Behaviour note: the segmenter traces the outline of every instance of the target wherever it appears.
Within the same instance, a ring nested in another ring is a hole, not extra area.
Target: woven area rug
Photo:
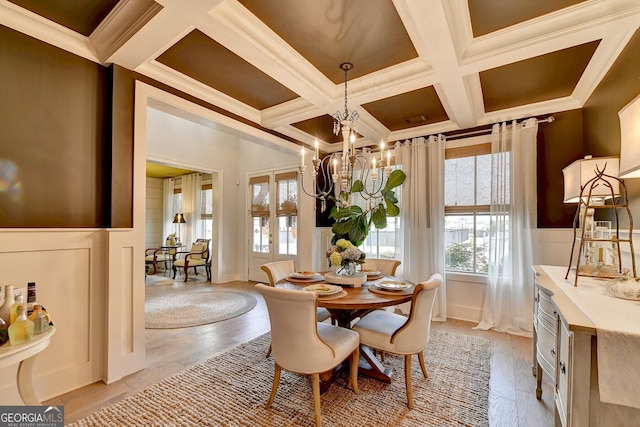
[[[270,342],[269,333],[258,338],[170,377],[137,394],[74,423],[72,427],[97,426],[309,426],[315,425],[310,378],[283,371],[277,395],[270,410],[265,409],[273,378],[273,358],[264,358]],[[360,394],[356,395],[346,387],[348,379],[344,373],[321,398],[323,426],[360,426],[488,426],[488,410],[491,348],[488,340],[432,330],[431,339],[424,355],[429,378],[424,380],[416,356],[413,363],[412,376],[414,400],[414,410],[407,409],[404,381],[403,359],[387,353],[384,363],[393,368],[395,377],[390,385],[362,376],[358,380]]]
[[[253,309],[257,303],[256,298],[246,293],[227,291],[215,291],[207,289],[198,292],[169,294],[149,299],[145,303],[145,327],[149,329],[158,329],[181,328],[212,323],[236,317]]]

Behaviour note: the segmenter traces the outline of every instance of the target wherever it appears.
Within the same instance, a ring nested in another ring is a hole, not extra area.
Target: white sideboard
[[[539,399],[542,393],[540,386],[543,372],[549,375],[554,381],[555,422],[557,426],[608,426],[640,426],[640,408],[601,402],[598,378],[598,331],[602,326],[593,312],[592,307],[623,305],[632,313],[632,318],[625,318],[625,322],[640,325],[640,302],[613,299],[605,291],[605,282],[587,278],[580,278],[577,289],[573,285],[573,275],[564,280],[567,267],[543,266],[534,266],[535,285],[534,292],[534,308],[533,373],[537,378],[536,394]],[[611,329],[612,323],[608,321],[607,328]],[[620,324],[621,329],[627,325]]]

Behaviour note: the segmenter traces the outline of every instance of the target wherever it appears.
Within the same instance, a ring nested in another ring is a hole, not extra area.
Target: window
[[[252,238],[252,248],[253,252],[264,253],[269,253],[269,230],[270,226],[269,221],[270,212],[269,201],[270,194],[269,189],[269,176],[258,176],[250,178],[251,196],[251,212],[253,229]]]
[[[275,175],[277,203],[276,210],[276,215],[278,218],[278,254],[283,255],[297,255],[297,249],[297,172],[279,173]]]
[[[397,237],[401,229],[400,227],[401,221],[399,216],[397,217],[387,217],[387,226],[383,229],[377,229],[372,224],[370,231],[361,248],[369,258],[377,258],[398,259],[399,255],[398,245],[398,241]]]
[[[387,226],[382,229],[378,229],[372,224],[369,230],[369,233],[360,248],[369,258],[376,258],[399,259],[400,255],[400,240],[399,236],[401,232],[401,219],[399,215],[398,217],[387,217]],[[352,194],[352,203],[361,207],[364,209],[368,202],[358,193]],[[394,188],[395,195],[399,202],[399,206],[402,206],[401,186]],[[366,188],[373,188],[370,174],[367,178]],[[357,170],[353,177],[362,179]],[[397,165],[393,165],[391,170],[402,169]],[[380,182],[378,178],[377,185],[379,186]]]
[[[203,178],[200,214],[200,226],[199,235],[208,238],[213,235],[213,190],[211,180],[211,175],[204,175]],[[206,177],[208,180],[204,181]]]
[[[488,270],[488,238],[490,226],[491,186],[491,143],[482,144],[446,149],[445,154],[445,267],[447,271],[482,274],[486,274]]]
[[[207,238],[211,238],[213,231],[213,199],[212,174],[202,174],[202,189],[200,209],[200,219],[196,226],[196,231],[197,237]],[[172,217],[177,213],[184,213],[182,205],[183,198],[182,191],[182,179],[178,177],[175,181],[173,200],[173,213]]]

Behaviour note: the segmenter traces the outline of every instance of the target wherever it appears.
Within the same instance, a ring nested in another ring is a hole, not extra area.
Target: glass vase
[[[348,276],[352,276],[356,274],[357,264],[353,262],[343,264],[337,273],[343,275]]]

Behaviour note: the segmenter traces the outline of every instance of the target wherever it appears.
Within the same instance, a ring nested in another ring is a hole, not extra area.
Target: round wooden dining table
[[[412,289],[404,292],[386,291],[377,288],[375,284],[382,280],[409,282],[392,276],[381,276],[373,280],[365,281],[361,287],[344,287],[339,295],[317,298],[317,306],[326,308],[340,327],[351,328],[352,322],[356,319],[362,317],[375,310],[397,305],[411,301],[412,295]],[[360,360],[359,373],[387,383],[392,381],[392,371],[384,366],[368,346],[360,345],[360,354],[364,360]],[[303,280],[296,280],[292,278],[286,278],[277,283],[277,286],[290,289],[302,289],[306,286],[323,282],[310,283]],[[321,375],[321,391],[327,390],[335,376],[335,371]]]

